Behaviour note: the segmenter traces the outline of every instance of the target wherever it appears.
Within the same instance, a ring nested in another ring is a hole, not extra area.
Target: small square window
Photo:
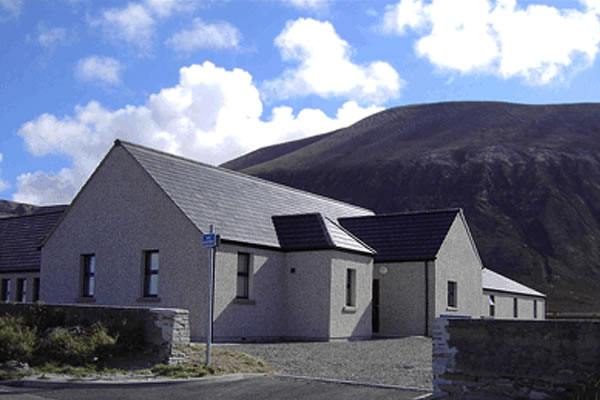
[[[26,302],[27,296],[27,279],[23,278],[19,278],[18,280],[17,278],[17,292],[16,301],[19,302]]]
[[[158,295],[159,264],[159,254],[158,250],[153,250],[149,251],[144,251],[144,297],[157,297]]]
[[[236,298],[241,299],[248,299],[249,297],[250,281],[250,254],[239,252],[238,256],[237,281]]]
[[[95,296],[95,254],[88,254],[86,255],[82,255],[82,297],[90,298]]]
[[[453,308],[457,308],[457,282],[453,281],[448,281],[447,288],[447,306]]]
[[[4,302],[9,302],[11,298],[11,280],[9,279],[2,279],[1,281],[0,296],[0,300]]]

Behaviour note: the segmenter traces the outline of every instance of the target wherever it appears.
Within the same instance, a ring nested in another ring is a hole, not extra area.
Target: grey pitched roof
[[[40,267],[40,251],[37,249],[44,239],[51,231],[60,219],[67,207],[68,206],[53,206],[51,207],[46,207],[42,210],[38,210],[33,214],[22,216],[4,218],[0,219],[0,272],[29,271],[39,271]]]
[[[461,210],[457,209],[446,209],[444,210],[437,210],[345,218],[339,220],[341,225],[376,251],[375,262],[409,261],[430,260],[435,259],[442,243],[452,223]]]
[[[372,211],[362,208],[222,168],[208,165],[130,143],[117,140],[115,146],[121,145],[149,174],[200,231],[208,232],[210,223],[214,225],[217,233],[225,240],[275,247],[279,247],[279,241],[271,217],[277,215],[308,213],[319,213],[334,220],[343,217],[373,215]]]
[[[304,214],[273,216],[272,218],[280,245],[282,249],[290,251],[325,249],[332,249],[336,248],[370,254],[375,252],[355,238],[348,232],[329,218],[323,218],[320,213]]]
[[[546,297],[544,294],[519,283],[489,269],[485,268],[482,271],[482,285],[484,290],[490,290],[510,293],[541,297]]]

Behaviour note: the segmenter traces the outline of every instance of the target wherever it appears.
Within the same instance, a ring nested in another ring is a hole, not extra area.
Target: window
[[[455,308],[457,307],[457,283],[453,281],[448,281],[447,305],[448,307]]]
[[[533,318],[536,319],[538,318],[537,305],[537,300],[533,300]]]
[[[346,280],[346,307],[356,307],[356,269],[347,269]]]
[[[495,315],[495,297],[494,295],[490,295],[489,298],[489,316],[494,317]]]
[[[95,254],[91,254],[87,255],[82,255],[82,297],[94,297],[95,293]]]
[[[150,251],[144,251],[144,277],[144,297],[158,297],[159,260],[159,254],[158,250],[152,250]]]
[[[6,302],[10,301],[11,296],[10,295],[11,283],[10,279],[2,279],[1,283],[0,300]]]
[[[16,301],[19,302],[26,302],[27,294],[27,280],[24,278],[20,278],[18,279],[17,280],[17,292]]]
[[[34,278],[33,283],[32,302],[36,302],[39,301],[40,297],[40,278]]]
[[[249,299],[249,289],[250,267],[250,254],[239,252],[238,255],[237,282],[236,298],[241,299]]]
[[[519,299],[515,298],[513,300],[513,316],[514,318],[518,318],[518,300]]]

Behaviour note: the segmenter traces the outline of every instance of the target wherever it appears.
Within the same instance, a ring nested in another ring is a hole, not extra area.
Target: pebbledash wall
[[[600,321],[572,321],[558,320],[532,321],[445,319],[435,320],[433,343],[434,398],[465,399],[503,399],[526,398],[536,399],[573,398],[584,388],[598,382],[600,374]]]
[[[116,325],[140,333],[139,342],[147,350],[152,350],[156,355],[156,361],[171,364],[178,364],[184,362],[188,359],[188,355],[180,350],[180,345],[186,345],[190,343],[190,336],[189,315],[187,310],[177,309],[129,307],[119,307],[84,305],[66,305],[10,303],[0,303],[0,315],[10,314],[8,315],[22,316],[25,320],[41,318],[50,323],[50,327],[59,324],[64,327],[83,325],[87,326],[100,322],[109,328],[116,320]]]

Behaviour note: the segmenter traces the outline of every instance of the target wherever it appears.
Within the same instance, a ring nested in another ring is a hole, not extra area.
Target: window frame
[[[533,299],[533,317],[534,319],[538,319],[537,301],[536,299]]]
[[[237,255],[236,287],[236,294],[235,298],[239,300],[249,300],[251,297],[250,289],[251,287],[250,283],[251,271],[251,254],[246,252],[238,252]],[[240,286],[242,289],[242,293],[240,293]]]
[[[345,276],[345,307],[350,308],[356,308],[356,293],[357,273],[356,269],[352,268],[347,268]]]
[[[159,281],[160,261],[159,250],[154,249],[152,250],[143,250],[143,269],[144,273],[143,286],[143,298],[157,298],[159,293]],[[152,261],[153,255],[156,255],[157,259],[156,265],[156,269],[151,268],[153,267]],[[152,289],[152,283],[153,279],[156,279],[156,288],[155,293]]]
[[[447,280],[447,308],[452,309],[457,309],[458,307],[458,286],[456,281]]]
[[[38,302],[40,299],[40,278],[38,277],[34,277],[33,279],[32,298],[32,302]]]
[[[489,295],[489,316],[491,317],[495,317],[495,313],[496,303],[495,295]]]
[[[0,301],[5,302],[10,302],[11,300],[11,279],[9,278],[3,278],[0,283]]]
[[[519,298],[515,297],[513,299],[513,318],[518,318],[518,299]]]
[[[16,298],[15,299],[16,302],[23,303],[27,302],[27,278],[17,278]]]
[[[91,253],[87,254],[81,254],[81,271],[82,276],[81,281],[81,297],[88,299],[95,298],[96,290],[96,257],[95,253]]]

